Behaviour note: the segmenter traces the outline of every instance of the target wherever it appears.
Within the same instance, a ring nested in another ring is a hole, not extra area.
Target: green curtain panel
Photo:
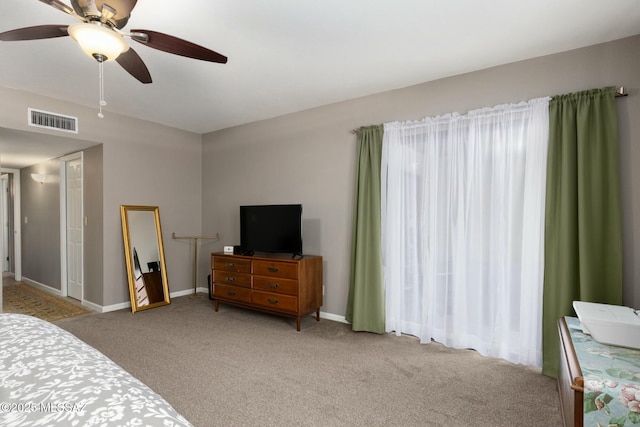
[[[376,125],[360,128],[357,132],[357,158],[352,240],[350,285],[345,318],[351,323],[353,331],[365,331],[377,333],[385,333],[385,314],[381,248],[381,180],[380,175],[383,133],[383,125]]]
[[[622,304],[622,256],[617,117],[614,87],[552,97],[550,104],[550,126],[547,174],[545,226],[545,262],[543,308],[543,374],[557,378],[559,358],[557,319],[566,315],[576,316],[571,304],[575,300],[615,304]]]

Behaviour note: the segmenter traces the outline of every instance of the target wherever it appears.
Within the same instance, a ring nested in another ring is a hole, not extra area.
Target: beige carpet
[[[171,305],[132,314],[126,310],[62,320],[56,323],[97,348],[160,394],[196,426],[562,426],[555,381],[540,374],[539,370],[515,365],[501,360],[482,357],[475,352],[448,349],[438,344],[421,345],[416,338],[352,332],[347,324],[305,317],[298,333],[292,320],[221,305],[217,314],[206,297],[195,299],[184,297],[171,300]]]

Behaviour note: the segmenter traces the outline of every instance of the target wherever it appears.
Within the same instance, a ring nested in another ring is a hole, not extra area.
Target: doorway
[[[10,176],[11,175],[4,173],[0,177],[1,181],[2,197],[0,204],[1,209],[0,216],[2,219],[2,272],[3,274],[12,272],[11,265],[10,249],[11,245],[10,238],[11,233],[10,233],[9,200]]]
[[[60,174],[61,178],[60,190],[61,194],[60,200],[61,216],[61,266],[62,276],[61,293],[82,302],[84,298],[84,225],[83,198],[83,153],[79,152],[61,158]]]
[[[0,177],[2,194],[0,196],[0,222],[2,225],[0,228],[0,260],[2,260],[2,280],[0,288],[0,312],[3,312],[2,301],[2,289],[6,279],[11,283],[22,280],[21,271],[21,241],[20,236],[21,230],[20,221],[15,219],[20,217],[20,171],[16,169],[6,168],[1,168]]]
[[[15,280],[19,281],[22,279],[21,274],[21,259],[20,222],[16,219],[20,218],[20,171],[15,169],[6,168],[2,168],[0,176],[2,190],[0,207],[0,221],[2,224],[2,258],[1,256],[3,276],[8,275],[13,276]]]

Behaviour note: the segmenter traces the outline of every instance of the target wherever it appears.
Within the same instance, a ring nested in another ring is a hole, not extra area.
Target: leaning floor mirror
[[[158,206],[145,206],[121,205],[121,216],[126,264],[132,312],[156,307],[169,304],[170,300],[166,271],[159,211]]]

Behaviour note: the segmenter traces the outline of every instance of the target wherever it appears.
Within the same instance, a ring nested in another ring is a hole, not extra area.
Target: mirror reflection
[[[161,229],[158,206],[141,206],[121,205],[121,212],[122,227],[132,312],[168,304],[170,303]]]

